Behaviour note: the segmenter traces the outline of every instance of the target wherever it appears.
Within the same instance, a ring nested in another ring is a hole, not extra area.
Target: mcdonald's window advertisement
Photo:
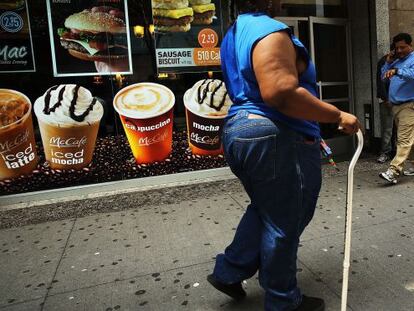
[[[209,70],[220,70],[220,43],[223,37],[223,21],[220,0],[180,0],[174,1],[152,0],[152,10],[154,25],[156,48],[157,67],[159,72],[193,72]]]
[[[132,35],[126,58],[131,53],[131,74],[118,73],[111,75],[96,71],[93,76],[85,75],[56,77],[54,69],[59,68],[53,62],[54,52],[36,54],[36,62],[40,64],[37,72],[10,76],[6,79],[1,76],[0,101],[0,196],[130,179],[173,174],[226,167],[221,138],[224,124],[231,102],[220,72],[170,73],[161,75],[157,72],[155,47],[152,51],[147,38]],[[148,16],[152,16],[153,4],[149,1],[145,7],[137,6],[137,2],[121,2],[115,0],[97,8],[97,2],[90,6],[83,2],[52,0],[29,3],[36,25],[33,32],[34,46],[42,46],[58,35],[55,28],[50,32],[50,16],[45,15],[56,5],[72,3],[71,10],[61,10],[60,16],[85,12],[94,9],[96,14],[107,14],[116,7],[126,7],[115,12],[130,22],[129,27],[135,27]],[[74,64],[68,67],[84,73],[91,68],[90,62],[74,57],[65,44],[59,46],[60,52],[71,58],[70,62],[87,62],[86,69]],[[216,12],[193,17],[213,24]],[[79,35],[79,29],[74,30],[62,20],[66,30],[75,35]],[[142,27],[151,27],[152,21],[148,20]],[[186,25],[182,30],[200,26]],[[129,19],[123,13],[134,12]],[[67,41],[78,44],[79,38]],[[97,54],[107,55],[103,51]],[[148,35],[155,35],[148,31]]]
[[[63,76],[95,75],[98,73],[102,75],[118,73],[131,74],[132,66],[127,0],[94,0],[90,1],[70,0],[48,0],[47,3],[54,75],[58,77]]]

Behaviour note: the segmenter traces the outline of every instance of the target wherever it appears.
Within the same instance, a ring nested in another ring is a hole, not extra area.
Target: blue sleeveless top
[[[280,121],[293,129],[307,136],[318,138],[320,137],[320,131],[318,123],[290,117],[283,114],[275,108],[265,104],[261,96],[259,87],[253,70],[252,57],[253,49],[258,42],[269,34],[280,31],[287,31],[290,35],[293,43],[296,47],[297,51],[308,61],[307,69],[299,77],[299,86],[303,87],[316,97],[318,96],[318,90],[316,82],[316,74],[315,67],[310,58],[307,50],[303,45],[291,32],[290,28],[286,25],[270,17],[263,13],[247,13],[239,16],[236,23],[229,29],[221,45],[221,64],[226,87],[233,104],[230,108],[228,118],[232,117],[240,110],[247,110],[252,113],[265,116],[273,120]]]

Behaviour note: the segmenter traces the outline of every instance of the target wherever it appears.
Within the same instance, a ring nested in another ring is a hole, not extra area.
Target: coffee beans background
[[[223,156],[197,156],[192,154],[188,145],[186,131],[173,132],[173,151],[169,158],[162,162],[145,165],[137,165],[125,136],[110,136],[103,138],[98,138],[95,149],[93,161],[89,166],[80,170],[53,170],[45,160],[44,152],[40,142],[37,146],[37,148],[40,159],[38,167],[30,175],[26,175],[10,180],[6,180],[0,181],[0,195],[13,194],[75,186],[106,182],[120,180],[179,173],[182,172],[202,170],[223,167],[227,165]]]

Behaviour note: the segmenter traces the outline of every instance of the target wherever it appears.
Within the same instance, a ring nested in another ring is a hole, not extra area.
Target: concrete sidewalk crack
[[[43,302],[41,304],[41,310],[39,311],[43,311],[44,309],[45,303],[47,299],[49,296],[50,289],[52,288],[53,282],[57,274],[57,272],[61,264],[63,257],[65,253],[70,239],[77,220],[77,218],[74,219],[74,220],[71,228],[64,246],[62,253],[60,257],[54,273],[51,279],[48,288],[47,286],[47,291],[44,298]]]
[[[247,206],[243,205],[239,202],[232,196],[234,195],[230,193],[228,194],[235,203],[244,210],[243,212],[246,210]]]

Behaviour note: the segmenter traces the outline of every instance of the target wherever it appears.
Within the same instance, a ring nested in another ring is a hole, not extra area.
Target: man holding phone
[[[392,184],[396,184],[401,173],[405,162],[409,157],[414,141],[414,52],[412,44],[412,37],[407,33],[400,33],[392,39],[395,46],[395,50],[390,52],[386,58],[386,62],[382,68],[382,75],[384,80],[388,80],[390,84],[388,97],[389,101],[392,105],[392,110],[397,131],[397,149],[396,154],[386,172],[380,173],[380,177]]]

